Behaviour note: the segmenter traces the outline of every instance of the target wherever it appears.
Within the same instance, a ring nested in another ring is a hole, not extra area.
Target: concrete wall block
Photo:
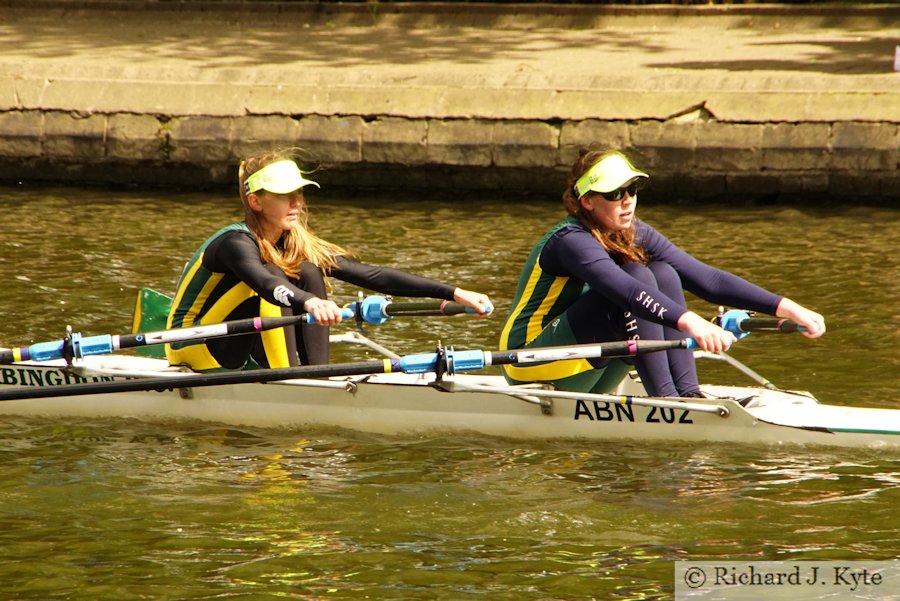
[[[166,156],[166,149],[167,135],[158,119],[152,115],[112,114],[109,118],[107,125],[106,143],[107,157],[111,159],[144,160],[164,160]]]
[[[171,120],[168,124],[170,158],[174,161],[192,163],[233,162],[234,157],[231,148],[231,141],[232,119],[227,117],[193,116],[187,116]]]
[[[49,157],[71,158],[88,163],[100,161],[106,156],[105,141],[108,116],[103,114],[92,114],[84,116],[76,113],[53,111],[45,112],[43,123],[43,155]]]
[[[895,199],[900,198],[900,192],[896,186],[900,183],[900,178],[895,171],[889,172],[835,172],[830,174],[828,193],[830,197],[847,196],[850,202],[857,201],[868,201],[873,200],[882,204],[889,199]]]
[[[877,189],[878,184],[873,184],[873,180],[870,175],[857,172],[838,171],[829,174],[829,194],[837,196],[846,196],[858,198],[862,196],[867,196],[872,194],[860,194],[860,191],[873,187]]]
[[[777,177],[773,174],[747,173],[730,173],[725,176],[726,184],[726,194],[734,194],[743,197],[751,197],[756,198],[771,197],[777,195],[779,191],[779,183]]]
[[[695,123],[696,131],[696,167],[702,170],[719,171],[758,172],[762,164],[762,155],[761,150],[762,136],[760,128],[756,125],[720,122],[716,121],[699,121]]]
[[[672,189],[678,198],[713,198],[721,196],[726,193],[726,176],[723,172],[695,171],[686,173],[670,174],[671,187],[664,185],[666,181],[659,181],[662,177],[651,173],[651,181],[645,195],[650,195],[654,198],[659,198],[664,202],[671,199],[667,198],[667,190]]]
[[[236,160],[259,154],[295,146],[299,129],[297,121],[290,117],[277,115],[265,116],[250,115],[233,118],[230,133],[232,158]]]
[[[492,128],[490,121],[478,120],[430,120],[428,125],[427,144],[427,156],[430,164],[474,166],[485,167],[491,165]]]
[[[559,159],[558,164],[568,168],[578,159],[581,148],[593,145],[606,148],[628,151],[629,143],[629,130],[628,123],[624,121],[607,121],[590,119],[585,121],[564,122],[560,128],[559,147]]]
[[[331,116],[309,115],[304,117],[299,121],[297,142],[300,147],[310,151],[323,162],[334,163],[359,163],[362,159],[362,144],[363,118],[356,116]]]
[[[678,164],[685,169],[695,168],[695,157],[697,128],[695,122],[664,122],[649,120],[632,123],[629,128],[629,136],[635,159],[646,169],[656,169],[666,165]]]
[[[855,170],[870,171],[889,170],[897,167],[900,156],[900,127],[893,124],[879,123],[837,122],[832,125],[833,168],[841,170]]]
[[[0,76],[0,111],[20,110],[23,107],[19,93],[18,86],[20,79],[6,73],[4,76]]]
[[[775,178],[778,184],[778,190],[783,193],[792,194],[821,194],[829,192],[830,180],[830,174],[823,172],[779,172]]]
[[[895,199],[898,203],[894,206],[900,206],[900,163],[898,167],[889,171],[877,173],[871,179],[877,180],[879,187],[879,193],[882,200],[891,199]]]
[[[426,145],[428,124],[426,120],[418,120],[393,117],[383,117],[363,124],[362,131],[362,161],[369,163],[378,163],[412,165],[421,165],[427,163],[427,149]]]
[[[19,157],[24,158],[37,157],[41,155],[42,148],[41,139],[43,128],[43,114],[37,111],[12,111],[0,113],[0,156]]]
[[[523,169],[519,167],[504,168],[500,167],[494,167],[495,174],[500,176],[495,185],[499,193],[520,199],[524,197],[534,198],[555,204],[561,208],[561,199],[567,179],[567,171],[564,172],[558,167],[537,167],[533,169]],[[484,183],[493,183],[491,179],[484,178]]]
[[[829,170],[831,166],[831,123],[778,123],[765,125],[762,129],[763,168],[773,170]]]
[[[559,127],[542,122],[500,121],[494,123],[492,130],[492,141],[491,145],[492,163],[499,167],[510,167],[514,166],[529,167],[556,167],[559,138]]]

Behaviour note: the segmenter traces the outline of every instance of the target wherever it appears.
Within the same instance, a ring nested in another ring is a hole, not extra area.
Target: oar
[[[29,360],[42,361],[65,358],[69,360],[85,356],[111,353],[118,350],[163,344],[253,333],[289,326],[299,323],[315,323],[314,317],[306,312],[295,316],[252,318],[199,326],[123,335],[101,335],[85,337],[78,333],[69,332],[65,338],[12,349],[0,349],[0,365]],[[342,319],[351,319],[357,316],[370,324],[380,324],[395,316],[417,316],[454,315],[464,313],[475,313],[475,310],[461,304],[445,301],[413,303],[396,303],[384,297],[375,295],[365,298],[362,303],[354,302],[341,310]],[[493,307],[488,307],[486,312],[491,312]]]
[[[196,374],[57,386],[53,387],[25,387],[0,390],[0,401],[136,391],[147,391],[248,383],[262,383],[302,378],[308,379],[401,372],[415,374],[419,373],[452,374],[458,371],[475,370],[495,365],[538,362],[597,357],[629,357],[642,354],[688,347],[688,341],[647,341],[639,340],[518,350],[496,351],[471,350],[461,351],[439,347],[435,353],[408,355],[399,358],[325,365],[300,366],[296,367]]]
[[[747,312],[742,310],[732,309],[715,318],[715,322],[724,329],[731,332],[740,339],[752,332],[772,332],[785,333],[804,332],[808,329],[788,319],[764,317],[766,318],[751,317]]]
[[[112,353],[117,350],[167,343],[197,340],[252,333],[293,325],[300,322],[315,323],[314,317],[306,312],[295,316],[252,318],[198,326],[124,335],[100,335],[85,337],[78,333],[69,333],[64,339],[33,344],[29,346],[12,349],[0,349],[0,364],[31,360],[40,361],[64,358],[70,359],[91,355]],[[346,308],[341,311],[344,319],[354,318],[355,314],[352,309]]]
[[[381,324],[396,316],[450,316],[468,313],[473,314],[478,312],[474,309],[456,302],[446,301],[398,302],[381,296],[373,295],[367,297],[360,302],[352,303],[348,306],[358,311],[359,316],[367,323],[376,324]],[[494,310],[492,306],[483,307],[481,313],[488,314]]]
[[[787,319],[777,318],[761,318],[749,317],[738,324],[740,328],[743,332],[776,332],[783,333],[806,332],[807,328]]]

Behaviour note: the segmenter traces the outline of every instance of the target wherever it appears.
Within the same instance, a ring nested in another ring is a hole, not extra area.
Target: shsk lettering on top
[[[643,290],[637,295],[636,300],[641,303],[644,307],[648,308],[651,312],[661,318],[667,310],[644,290]]]
[[[285,285],[280,285],[273,290],[273,295],[276,300],[280,303],[286,306],[291,306],[290,300],[294,295]]]

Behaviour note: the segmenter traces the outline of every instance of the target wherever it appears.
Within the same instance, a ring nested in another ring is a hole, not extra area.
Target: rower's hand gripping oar
[[[451,348],[438,348],[437,352],[403,356],[399,358],[340,364],[299,366],[295,367],[195,374],[145,378],[45,387],[23,387],[0,390],[0,401],[136,391],[148,391],[249,383],[262,383],[304,378],[308,379],[401,372],[413,374],[430,373],[450,375],[458,371],[475,370],[495,365],[539,362],[597,357],[627,357],[654,352],[687,348],[687,341],[649,341],[637,340],[579,345],[498,351],[469,350],[456,352]]]

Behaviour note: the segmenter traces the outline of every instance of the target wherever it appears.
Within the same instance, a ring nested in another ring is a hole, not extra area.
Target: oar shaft
[[[463,314],[467,313],[474,314],[475,310],[460,303],[449,301],[443,301],[434,303],[423,302],[421,303],[411,302],[390,302],[385,306],[384,311],[388,316],[449,316]]]
[[[306,313],[298,316],[293,316],[262,318],[250,318],[221,323],[152,332],[118,336],[118,349],[130,348],[183,341],[195,339],[202,339],[260,332],[265,330],[292,325],[300,321],[305,321]]]
[[[199,340],[259,332],[293,325],[300,322],[316,323],[311,314],[303,313],[294,316],[251,318],[220,323],[142,333],[123,335],[101,335],[84,337],[79,334],[72,334],[70,338],[48,342],[39,343],[14,349],[0,349],[0,364],[31,360],[42,361],[71,357],[80,357],[101,354],[108,354],[117,350],[192,340]],[[354,312],[350,309],[342,309],[343,319],[353,318]]]
[[[614,358],[630,357],[653,352],[691,348],[692,341],[685,340],[665,341],[657,341],[630,340],[592,344],[499,351],[491,352],[491,364],[497,365],[542,362],[577,359],[605,357]]]
[[[714,322],[724,329],[731,332],[740,339],[752,332],[769,332],[790,333],[807,331],[805,327],[787,319],[767,317],[752,317],[745,311],[737,309],[732,309],[717,317]]]
[[[300,323],[315,323],[315,319],[310,313],[304,313],[297,315],[274,317],[258,317],[200,326],[166,330],[141,334],[135,334],[119,336],[119,349],[184,341],[253,333],[290,326]],[[354,318],[354,312],[350,309],[341,309],[342,319]]]
[[[771,318],[761,318],[749,317],[740,321],[738,325],[743,332],[769,332],[792,333],[800,331],[805,331],[805,328],[792,321],[787,319]]]
[[[125,335],[101,335],[85,337],[75,333],[64,339],[38,343],[28,346],[11,349],[0,349],[0,365],[29,360],[42,361],[111,353],[117,350],[169,343],[206,339],[252,333],[293,325],[300,322],[315,323],[313,316],[307,313],[294,316],[259,318],[251,318],[220,323]],[[476,311],[459,303],[442,301],[395,303],[379,296],[370,296],[363,301],[360,307],[354,306],[342,309],[342,319],[356,318],[357,310],[364,321],[374,324],[382,323],[395,316],[454,315]]]
[[[473,350],[456,352],[451,348],[441,349],[437,352],[364,362],[197,374],[47,387],[25,387],[0,390],[0,401],[94,394],[146,391],[258,382],[262,383],[301,378],[309,379],[341,376],[389,373],[393,372],[451,374],[457,371],[475,370],[494,365],[595,357],[621,357],[687,347],[687,341],[624,341],[566,347],[548,347],[541,349],[494,351]]]
[[[691,348],[689,340],[665,341],[645,341],[637,340],[591,344],[525,349],[515,349],[504,351],[486,351],[476,350],[456,351],[451,347],[442,350],[441,356],[435,353],[403,356],[400,360],[400,371],[407,373],[427,373],[431,372],[448,373],[480,369],[494,365],[518,364],[602,357],[616,358],[627,357],[654,352]]]
[[[396,302],[381,296],[373,295],[367,297],[360,302],[356,302],[349,305],[357,312],[363,321],[373,324],[382,324],[394,317],[401,316],[447,316],[467,313],[476,314],[476,310],[456,302],[442,301]],[[492,313],[493,306],[483,307],[485,313]]]

